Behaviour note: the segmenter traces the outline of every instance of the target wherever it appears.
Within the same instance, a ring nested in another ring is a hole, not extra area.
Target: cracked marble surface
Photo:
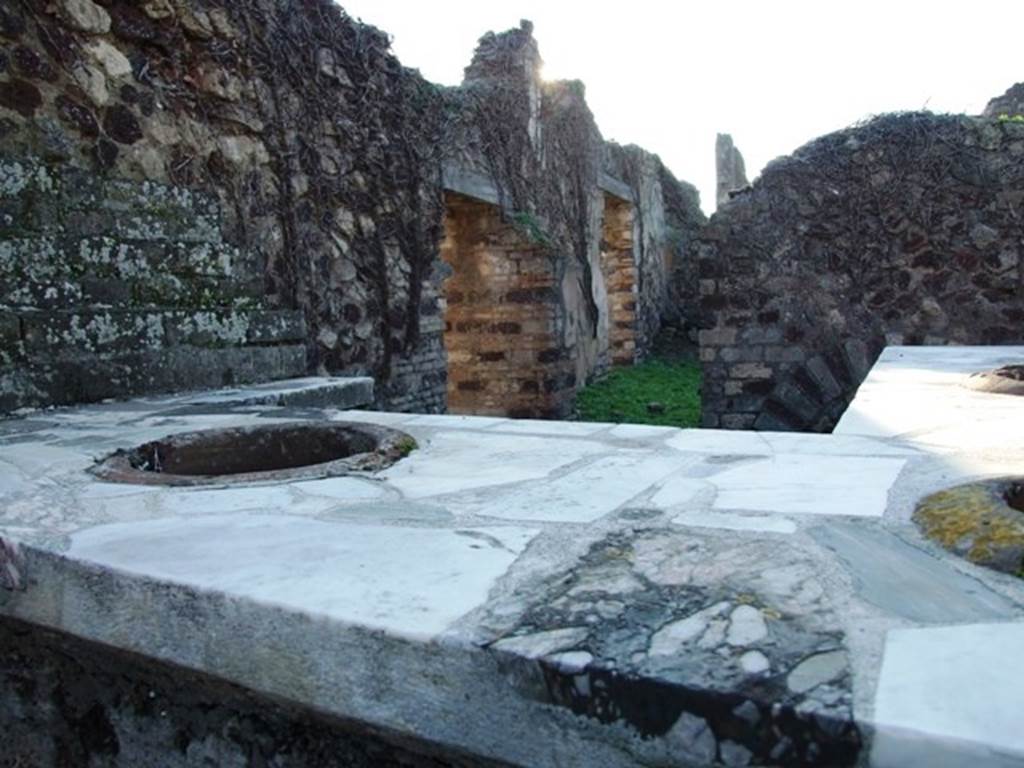
[[[931,764],[1014,765],[1024,763],[1024,745],[1001,712],[1019,710],[1020,676],[988,673],[1015,663],[1024,621],[1024,582],[968,564],[928,544],[908,521],[914,502],[929,492],[979,477],[1022,472],[1024,440],[1005,423],[1024,420],[1023,399],[968,390],[958,384],[967,374],[1024,358],[1024,348],[886,349],[834,435],[800,435],[347,411],[258,403],[244,392],[156,398],[37,413],[0,423],[0,612],[201,670],[355,720],[525,765],[907,765],[926,754]],[[84,471],[108,453],[181,430],[323,419],[382,423],[413,435],[420,447],[384,472],[286,483],[170,489],[104,483]],[[978,696],[952,693],[975,685]]]

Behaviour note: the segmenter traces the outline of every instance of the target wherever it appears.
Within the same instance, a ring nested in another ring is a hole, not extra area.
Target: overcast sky
[[[1024,78],[1024,0],[707,0],[703,2],[640,0],[621,2],[562,0],[349,0],[340,4],[352,15],[393,35],[393,49],[405,65],[417,68],[430,80],[447,85],[458,84],[478,38],[488,30],[500,31],[518,25],[520,18],[533,20],[548,79],[581,79],[586,85],[588,102],[606,139],[635,143],[657,153],[677,176],[698,185],[705,212],[714,209],[714,145],[716,132],[731,133],[753,179],[766,163],[820,135],[882,112],[926,108],[938,112],[980,112],[988,100]]]

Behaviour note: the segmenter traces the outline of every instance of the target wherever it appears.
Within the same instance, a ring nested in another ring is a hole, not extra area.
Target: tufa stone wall
[[[377,407],[432,412],[445,410],[449,387],[445,337],[445,281],[451,273],[441,257],[447,190],[495,207],[502,226],[510,224],[543,249],[550,265],[545,310],[552,318],[542,371],[523,374],[538,385],[534,414],[565,414],[576,387],[609,366],[612,320],[601,262],[604,200],[608,191],[631,204],[636,292],[635,347],[641,357],[670,303],[668,268],[685,260],[683,246],[693,231],[694,191],[676,181],[652,154],[606,145],[596,127],[579,83],[544,83],[539,78],[540,56],[529,26],[482,38],[461,88],[438,88],[399,64],[384,33],[354,22],[330,0],[145,0],[12,1],[0,9],[0,156],[9,167],[24,161],[48,178],[95,178],[89,201],[114,224],[88,221],[70,184],[57,183],[57,193],[15,192],[7,203],[47,221],[41,229],[16,221],[0,234],[20,273],[8,268],[3,306],[4,354],[20,366],[18,382],[4,386],[6,408],[309,372],[373,375],[377,382]],[[27,318],[38,312],[103,313],[123,319],[123,345],[101,351],[74,332],[32,336]],[[161,249],[184,249],[192,242],[178,232],[197,211],[210,219],[211,264],[185,268],[164,262]],[[65,289],[59,281],[76,270],[90,238],[100,238],[111,253],[129,252],[139,275],[128,277],[114,264],[92,264]],[[107,354],[118,355],[116,376],[99,375],[104,384],[72,382],[63,363],[74,357],[82,371]],[[234,313],[230,333],[199,338],[173,332],[179,323],[204,325],[207,312]],[[276,317],[286,329],[276,336],[236,328],[254,317]],[[178,365],[175,347],[204,350],[203,374]],[[131,341],[136,318],[160,317],[164,332]],[[125,232],[115,226],[120,215],[155,222],[150,230]],[[25,238],[49,238],[47,255],[37,265]],[[186,204],[161,207],[147,198],[147,188]],[[549,403],[544,382],[557,381],[557,404]],[[493,380],[504,374],[498,366],[480,374]],[[226,252],[230,269],[217,271]]]
[[[838,419],[882,347],[887,344],[1007,344],[1024,342],[1024,226],[1024,122],[914,113],[884,116],[860,126],[828,135],[769,165],[751,189],[727,202],[713,218],[696,246],[704,329],[700,333],[700,352],[704,367],[704,423],[706,427],[829,430]]]

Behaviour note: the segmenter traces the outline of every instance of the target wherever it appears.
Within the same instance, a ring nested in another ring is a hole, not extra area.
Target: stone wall
[[[440,236],[439,90],[398,65],[384,33],[356,24],[327,0],[297,4],[258,0],[154,0],[147,2],[68,0],[47,4],[26,0],[5,4],[0,23],[0,153],[10,161],[37,156],[57,176],[73,173],[105,180],[156,184],[176,195],[190,189],[224,217],[215,244],[239,256],[230,277],[244,287],[242,298],[269,310],[299,313],[291,328],[300,329],[300,354],[279,365],[263,365],[261,351],[236,378],[270,378],[309,371],[374,374],[381,405],[436,410],[444,408],[445,362],[432,272]],[[170,312],[234,306],[235,297],[220,283],[197,306],[186,296],[84,295],[78,305],[54,302],[60,309]],[[192,366],[179,366],[168,350],[156,375],[112,382],[103,395],[222,383]],[[73,270],[78,240],[93,233],[61,199],[39,201],[64,219],[54,261]],[[144,246],[136,260],[155,273],[147,237],[99,231],[114,249]],[[38,346],[28,354],[34,360],[74,353],[84,361],[95,350],[62,336],[48,352]],[[52,399],[43,386],[30,402],[92,399],[101,394],[87,388]],[[28,297],[7,295],[1,300],[20,316],[41,307]],[[169,208],[161,212],[171,229],[191,212]],[[105,207],[145,210],[142,198]],[[146,342],[154,351],[169,346],[151,335]],[[174,236],[155,233],[149,240],[170,242]],[[200,285],[175,274],[195,294]]]
[[[622,179],[628,188],[619,195],[631,202],[633,210],[633,260],[636,266],[636,359],[641,360],[647,356],[663,323],[687,324],[687,318],[695,316],[698,304],[696,289],[697,281],[689,246],[707,221],[700,207],[699,194],[693,185],[677,180],[656,156],[634,145],[621,146],[613,143],[608,145],[608,154],[605,166],[611,176]]]
[[[267,308],[259,275],[246,261],[246,254],[222,239],[217,200],[184,189],[157,184],[108,180],[68,166],[51,166],[27,157],[17,161],[0,160],[0,360],[0,411],[24,406],[97,400],[127,393],[223,386],[300,375],[306,371],[305,326],[301,311]]]
[[[886,344],[1003,344],[1024,342],[1024,228],[1024,122],[916,113],[882,116],[860,126],[828,135],[769,165],[751,189],[722,206],[696,245],[704,329],[699,335],[704,368],[704,423],[705,427],[830,430],[882,348]]]
[[[548,379],[560,378],[558,412],[565,413],[575,388],[608,366],[611,320],[599,262],[605,187],[632,203],[638,300],[636,346],[641,357],[669,304],[667,264],[684,261],[682,243],[693,234],[690,217],[674,217],[668,199],[697,199],[651,155],[632,147],[627,169],[600,136],[578,83],[544,83],[539,78],[540,56],[529,26],[482,38],[461,88],[439,89],[393,58],[386,34],[352,21],[330,1],[280,2],[276,0],[57,0],[50,4],[16,0],[0,10],[0,156],[8,166],[29,158],[51,178],[82,175],[102,181],[94,196],[100,209],[159,219],[166,231],[127,233],[98,229],[76,213],[73,197],[43,194],[26,204],[60,220],[59,231],[33,230],[32,237],[60,235],[49,258],[56,275],[73,271],[86,238],[102,237],[109,248],[133,250],[136,265],[160,279],[128,281],[111,265],[94,268],[72,298],[44,279],[30,296],[17,284],[3,296],[6,355],[21,365],[19,384],[4,387],[6,408],[308,372],[373,375],[380,408],[443,412],[448,391],[443,286],[448,273],[440,256],[446,191],[463,192],[449,172],[482,180],[483,200],[496,206],[503,221],[521,227],[544,245],[552,262],[553,366]],[[53,388],[59,361],[72,356],[85,368],[98,351],[71,334],[50,335],[51,344],[30,346],[22,318],[40,312],[156,313],[165,325],[243,309],[279,318],[289,329],[274,337],[210,337],[223,361],[204,363],[205,376],[178,365],[173,332],[147,337],[148,362],[124,367],[100,389],[90,384]],[[216,220],[208,244],[231,254],[230,274],[165,268],[154,253],[177,242],[175,228],[193,214],[186,206],[149,212],[144,192],[128,200],[106,199],[107,191],[125,183],[156,185],[167,196],[193,199]],[[19,248],[17,223],[0,234],[6,249]],[[539,399],[536,412],[551,412]]]
[[[574,389],[609,368],[616,354],[624,364],[626,357],[612,348],[614,334],[623,345],[630,335],[634,361],[644,358],[665,315],[673,310],[669,277],[674,265],[686,261],[686,245],[703,223],[695,188],[676,180],[655,155],[636,147],[605,143],[586,103],[584,85],[577,81],[546,82],[540,78],[541,58],[528,21],[519,28],[482,37],[461,88],[448,93],[450,121],[446,127],[445,164],[461,179],[482,179],[491,196],[464,186],[456,190],[496,204],[505,220],[516,225],[545,250],[551,260],[553,320],[551,348],[545,353],[546,379],[558,388],[554,403],[539,402],[537,414],[564,415],[570,410]],[[607,231],[621,215],[629,215],[629,231],[619,235],[629,241],[631,254],[616,261],[635,274],[611,277],[602,258]],[[623,317],[620,309],[630,302],[621,295],[623,290],[634,292],[632,318]],[[621,202],[625,209],[607,208],[608,198]]]

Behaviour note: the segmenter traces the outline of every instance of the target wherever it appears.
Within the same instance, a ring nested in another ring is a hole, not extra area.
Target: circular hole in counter
[[[192,485],[229,484],[321,478],[386,468],[410,453],[416,446],[415,440],[404,432],[374,424],[345,422],[323,423],[292,422],[279,424],[203,430],[173,434],[108,456],[93,468],[93,474],[107,481],[151,485]]]
[[[968,388],[978,391],[997,394],[1014,395],[1024,395],[1024,364],[1010,364],[994,369],[972,374],[964,380],[963,385]]]

